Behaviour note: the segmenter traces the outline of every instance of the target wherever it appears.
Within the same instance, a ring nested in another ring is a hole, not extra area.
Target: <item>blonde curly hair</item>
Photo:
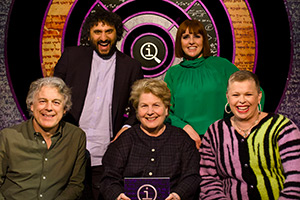
[[[169,111],[171,104],[170,105],[171,98],[171,93],[167,85],[163,80],[159,80],[146,78],[146,79],[137,80],[133,85],[132,88],[131,94],[129,99],[131,102],[136,111],[137,111],[140,96],[144,93],[151,93],[161,99],[164,104]]]

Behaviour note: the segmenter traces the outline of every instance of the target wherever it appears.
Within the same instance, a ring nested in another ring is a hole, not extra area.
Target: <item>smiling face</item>
[[[90,30],[90,35],[89,39],[91,44],[100,56],[105,56],[110,55],[115,47],[117,39],[117,35],[115,27],[113,26],[108,25],[107,23],[99,22],[97,25],[93,26]]]
[[[186,29],[185,33],[182,34],[181,39],[181,44],[183,52],[184,52],[189,59],[194,59],[198,58],[202,56],[203,42],[203,36],[199,33],[190,33],[188,29]]]
[[[43,133],[44,132],[53,133],[53,135],[56,131],[59,125],[59,123],[63,116],[65,112],[64,107],[64,96],[59,93],[57,88],[53,87],[45,86],[43,86],[40,91],[35,94],[34,98],[33,103],[31,106],[31,110],[33,113],[34,121],[33,119],[33,124],[35,131]]]
[[[143,131],[147,134],[151,136],[156,136],[160,135],[163,131],[164,123],[164,121],[168,114],[168,109],[164,104],[160,98],[156,96],[151,93],[142,93],[140,96],[137,111],[137,116],[141,123],[141,127]]]
[[[227,99],[230,106],[231,110],[236,118],[236,119],[241,121],[253,119],[256,119],[258,113],[259,113],[258,109],[258,105],[260,102],[262,96],[262,92],[258,92],[257,87],[254,80],[245,80],[240,82],[238,81],[230,82],[228,88],[227,95]]]

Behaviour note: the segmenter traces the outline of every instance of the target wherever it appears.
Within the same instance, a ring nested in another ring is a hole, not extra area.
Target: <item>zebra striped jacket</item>
[[[259,199],[300,199],[300,133],[298,127],[290,120],[282,115],[276,114],[267,114],[256,126],[252,128],[250,135],[246,138],[242,137],[233,127],[229,118],[218,120],[209,127],[203,138],[200,150],[201,155],[200,166],[200,174],[202,179],[200,185],[201,190],[199,199],[239,199],[243,200],[252,199],[258,200]]]

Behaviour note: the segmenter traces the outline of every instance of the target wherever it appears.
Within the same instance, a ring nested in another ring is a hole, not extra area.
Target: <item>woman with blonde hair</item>
[[[165,200],[192,200],[198,195],[198,191],[200,179],[199,170],[199,153],[194,144],[193,140],[181,129],[164,123],[169,111],[171,94],[165,82],[161,80],[149,79],[143,79],[138,81],[133,85],[130,99],[136,110],[136,114],[140,123],[132,127],[120,135],[109,147],[103,158],[104,175],[100,183],[100,189],[104,199],[109,200],[129,200],[124,190],[124,185],[123,181],[124,177],[170,177],[170,194]]]
[[[200,175],[202,179],[200,185],[201,190],[199,199],[239,199],[244,200],[251,199],[255,200],[262,199],[300,199],[300,133],[298,127],[290,120],[283,115],[263,112],[260,109],[260,105],[262,94],[257,76],[251,72],[247,71],[240,71],[233,73],[228,82],[227,99],[233,116],[225,119],[219,120],[212,124],[204,135],[203,142],[200,149],[201,156],[200,165]]]

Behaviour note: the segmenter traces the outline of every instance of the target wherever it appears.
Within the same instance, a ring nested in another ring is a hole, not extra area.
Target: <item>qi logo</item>
[[[143,185],[139,188],[137,192],[137,196],[139,200],[156,200],[157,196],[157,191],[155,187],[149,184],[145,184]]]
[[[148,42],[143,45],[142,46],[140,50],[140,53],[143,59],[144,58],[146,60],[152,60],[154,59],[157,63],[158,64],[162,63],[161,62],[161,61],[158,57],[157,59],[158,50],[157,46],[154,44],[150,42]]]
[[[147,33],[139,36],[132,42],[131,51],[132,49],[132,57],[133,57],[139,61],[142,65],[144,70],[154,70],[159,68],[164,64],[166,60],[166,56],[167,46],[163,39],[159,36],[155,34],[151,33]]]

